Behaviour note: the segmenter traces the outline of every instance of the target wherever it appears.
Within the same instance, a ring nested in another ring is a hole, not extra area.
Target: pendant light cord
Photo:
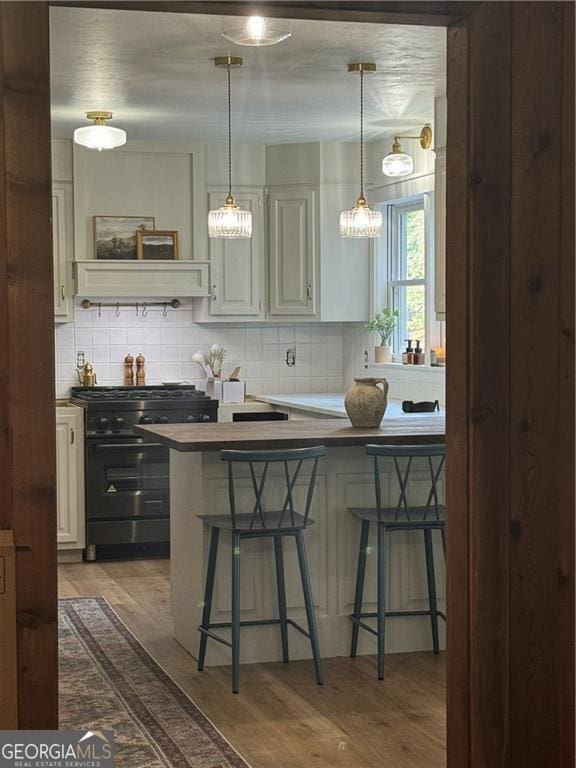
[[[364,72],[362,68],[360,71],[360,196],[364,201]]]
[[[228,100],[228,180],[229,184],[228,193],[228,197],[232,198],[232,156],[231,133],[232,128],[231,117],[231,78],[230,63],[227,66],[227,78]]]

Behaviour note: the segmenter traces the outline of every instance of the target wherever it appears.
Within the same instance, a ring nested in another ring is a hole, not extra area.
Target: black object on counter
[[[274,411],[270,412],[263,411],[265,412],[239,412],[233,413],[232,418],[233,422],[271,421],[288,421],[288,413]]]
[[[413,413],[434,412],[440,410],[438,400],[430,401],[415,402],[406,400],[402,402],[402,409],[404,413]]]

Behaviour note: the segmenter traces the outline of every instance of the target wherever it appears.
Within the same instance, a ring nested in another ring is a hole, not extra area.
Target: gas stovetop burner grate
[[[193,385],[177,387],[156,386],[152,385],[145,387],[100,387],[88,388],[76,387],[72,388],[72,398],[90,402],[149,401],[178,401],[207,399],[205,392],[196,390]]]

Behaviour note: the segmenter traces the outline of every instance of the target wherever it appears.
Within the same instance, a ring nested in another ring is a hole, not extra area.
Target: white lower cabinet
[[[57,542],[59,551],[77,550],[79,558],[85,546],[85,509],[84,486],[84,436],[83,409],[75,406],[56,407],[56,455],[57,477]]]
[[[270,315],[274,316],[299,315],[314,316],[316,312],[316,257],[318,245],[317,210],[317,191],[309,187],[300,187],[296,186],[284,189],[272,189],[269,193],[269,247],[270,269]]]

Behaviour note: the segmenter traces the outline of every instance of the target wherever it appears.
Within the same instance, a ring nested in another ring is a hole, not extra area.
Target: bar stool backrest
[[[366,451],[367,455],[373,456],[376,499],[376,507],[379,521],[382,521],[383,511],[380,466],[380,459],[391,459],[394,467],[400,490],[394,518],[395,522],[406,520],[410,521],[415,512],[415,507],[424,508],[424,512],[419,514],[419,519],[424,521],[439,520],[441,516],[439,507],[438,494],[438,483],[442,473],[445,461],[445,445],[392,446],[380,445],[366,445]],[[409,481],[414,459],[422,459],[429,475],[430,485],[425,504],[411,505],[409,499]]]
[[[221,452],[221,460],[228,462],[228,479],[230,510],[233,529],[237,530],[237,509],[234,470],[234,464],[248,464],[254,497],[254,503],[248,528],[257,530],[266,529],[270,530],[292,528],[305,528],[307,524],[314,491],[319,459],[325,454],[325,446],[313,446],[315,447],[281,450],[259,450],[255,451],[225,450]],[[269,475],[269,465],[283,463],[286,494],[280,510],[281,514],[273,529],[266,521],[263,503],[263,495]],[[302,469],[306,465],[311,465],[311,469],[304,509],[302,513],[303,518],[296,518],[297,511],[294,504],[294,490]]]

